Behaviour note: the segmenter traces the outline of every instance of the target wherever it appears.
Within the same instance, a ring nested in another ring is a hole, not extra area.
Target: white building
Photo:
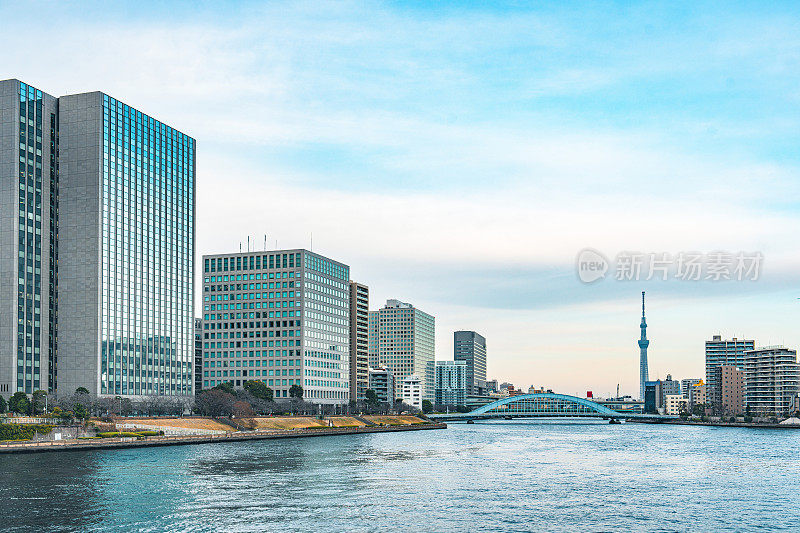
[[[688,412],[688,399],[684,398],[682,394],[665,394],[665,414],[670,415],[678,415],[683,412]]]
[[[404,377],[400,382],[400,397],[403,402],[416,408],[421,410],[423,397],[422,381],[420,377],[414,374]]]

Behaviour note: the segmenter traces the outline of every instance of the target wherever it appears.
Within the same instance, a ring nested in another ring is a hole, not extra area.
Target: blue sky
[[[714,334],[755,337],[758,343],[800,346],[798,284],[800,81],[800,7],[795,3],[663,3],[659,2],[465,3],[390,2],[158,3],[0,2],[2,77],[17,77],[55,95],[101,89],[198,139],[198,254],[233,251],[248,237],[282,247],[308,246],[313,231],[315,250],[351,265],[354,278],[371,285],[373,309],[388,297],[411,301],[437,317],[437,358],[451,358],[453,329],[476,329],[488,337],[491,376],[525,386],[536,384],[567,392],[637,392],[639,291],[648,290],[652,376],[699,377],[703,371],[703,340]],[[575,273],[575,255],[587,246],[613,257],[619,252],[759,251],[764,254],[763,275],[756,282],[578,282]]]

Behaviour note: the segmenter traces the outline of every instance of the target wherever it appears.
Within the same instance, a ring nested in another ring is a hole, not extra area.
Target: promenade
[[[159,436],[92,439],[74,439],[53,441],[0,443],[0,453],[31,453],[59,451],[101,450],[155,446],[166,446],[274,439],[314,437],[374,433],[416,431],[421,430],[446,429],[447,425],[443,423],[426,423],[413,425],[397,426],[337,427],[322,427],[311,429],[263,430],[245,431],[233,431],[222,434],[204,435]]]

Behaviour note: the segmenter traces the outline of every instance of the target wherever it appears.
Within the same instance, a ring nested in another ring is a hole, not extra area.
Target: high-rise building
[[[56,387],[57,349],[56,311],[57,301],[57,278],[54,271],[57,267],[58,239],[58,99],[17,80],[3,80],[0,84],[0,392],[7,397],[18,391],[29,393],[39,389],[54,391]]]
[[[368,366],[371,368],[377,368],[380,366],[378,357],[379,335],[379,311],[370,311],[368,314]]]
[[[714,368],[716,388],[714,390],[714,396],[711,403],[716,413],[720,415],[737,415],[745,412],[744,399],[744,372],[733,365],[722,365]]]
[[[194,330],[195,334],[194,367],[194,386],[195,394],[202,390],[202,319],[195,319],[195,325]]]
[[[400,391],[399,396],[404,403],[421,410],[422,409],[423,393],[424,386],[420,377],[415,374],[405,376],[400,382],[399,387]]]
[[[338,404],[347,403],[350,398],[349,329],[350,325],[349,266],[303,249],[211,255],[203,256],[203,388],[212,387],[226,381],[239,388],[248,380],[260,380],[273,390],[276,398],[288,398],[292,384],[303,386],[305,400],[317,403]]]
[[[800,391],[800,367],[798,367],[796,351],[780,346],[769,346],[760,348],[746,352],[744,362],[745,404],[747,412],[758,415],[781,415],[790,413],[793,409],[795,398]]]
[[[193,279],[195,192],[195,139],[99,91],[56,98],[17,80],[0,81],[0,221],[0,301],[9,308],[0,309],[0,393],[41,389],[68,394],[81,386],[98,395],[142,396],[147,395],[189,396],[193,394]]]
[[[349,289],[350,311],[349,321],[350,349],[350,397],[352,401],[362,400],[369,385],[368,338],[369,290],[367,286],[350,280]]]
[[[720,335],[714,335],[711,340],[705,342],[705,359],[706,375],[705,382],[709,402],[717,395],[717,385],[714,369],[719,366],[726,365],[734,366],[740,370],[744,369],[745,352],[755,349],[755,341],[735,338],[728,340],[723,340]]]
[[[384,403],[388,403],[392,406],[395,402],[395,384],[394,377],[391,371],[385,368],[369,368],[369,383],[368,388],[374,391],[379,402]]]
[[[486,370],[487,358],[486,341],[484,337],[473,331],[456,331],[454,334],[454,360],[459,361],[464,361],[466,365],[468,394],[481,394],[485,393]]]
[[[436,361],[435,365],[436,373],[435,400],[433,404],[447,406],[462,406],[466,404],[466,398],[469,390],[468,365],[464,360],[457,361]]]
[[[411,304],[392,299],[377,311],[370,311],[369,321],[370,337],[370,367],[386,367],[392,371],[398,388],[396,397],[400,397],[400,386],[404,377],[416,374],[421,380],[423,398],[433,402],[435,398],[435,378],[434,355],[435,323],[434,317],[416,308]]]
[[[642,295],[642,314],[640,326],[640,338],[638,341],[638,345],[640,348],[640,399],[645,400],[645,385],[649,380],[647,352],[649,344],[646,334],[646,330],[647,326],[645,316],[645,293],[643,290]]]
[[[698,384],[702,383],[702,379],[698,378],[688,378],[681,380],[681,393],[684,398],[688,400],[691,388]]]

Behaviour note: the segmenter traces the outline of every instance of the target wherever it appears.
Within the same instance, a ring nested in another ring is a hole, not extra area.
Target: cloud
[[[101,90],[196,137],[198,142],[198,253],[234,251],[249,233],[260,244],[265,233],[282,247],[307,246],[313,231],[316,250],[351,264],[354,276],[372,285],[374,308],[387,296],[411,301],[438,315],[440,357],[449,357],[450,331],[467,327],[485,332],[493,349],[490,367],[496,376],[576,391],[601,383],[610,391],[620,379],[636,391],[636,311],[628,306],[640,288],[611,283],[592,288],[577,284],[572,263],[578,250],[590,245],[612,256],[619,251],[758,250],[765,254],[765,279],[751,286],[652,285],[654,299],[679,309],[662,318],[654,350],[678,373],[701,373],[703,336],[730,323],[746,331],[748,315],[759,336],[777,336],[798,313],[793,307],[769,308],[797,279],[800,181],[797,155],[798,15],[792,8],[697,7],[689,12],[660,4],[604,6],[422,6],[313,2],[256,4],[56,4],[43,20],[29,19],[29,5],[0,4],[0,19],[17,21],[0,38],[7,72],[53,94]],[[51,38],[46,56],[31,62],[27,37],[35,31]]]

